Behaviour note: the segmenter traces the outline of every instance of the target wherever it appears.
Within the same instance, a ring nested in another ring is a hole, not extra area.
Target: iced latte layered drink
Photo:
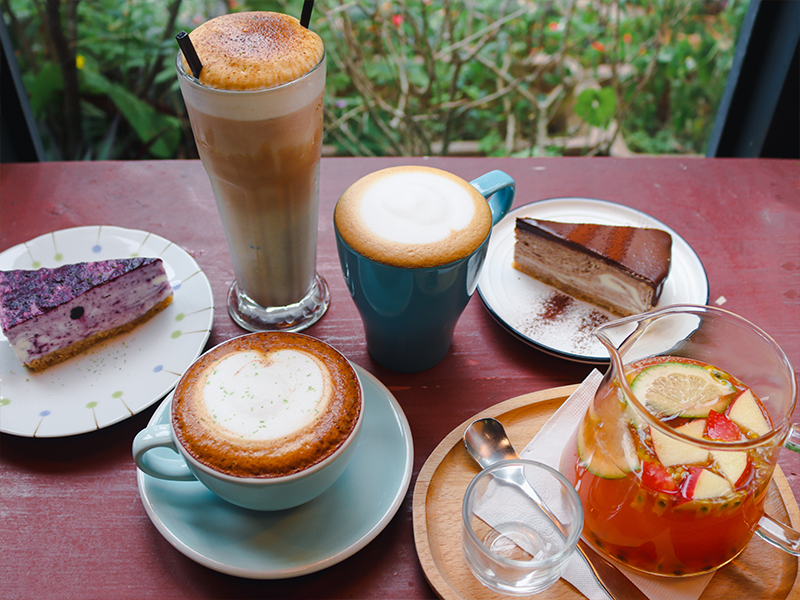
[[[237,323],[250,331],[275,330],[300,331],[317,321],[328,307],[329,295],[326,283],[316,272],[316,251],[319,179],[325,76],[325,57],[322,39],[289,15],[266,12],[244,12],[217,17],[196,28],[189,36],[203,67],[196,78],[181,52],[177,61],[178,76],[200,157],[209,177],[224,229],[236,281],[232,284],[228,299],[228,311]]]

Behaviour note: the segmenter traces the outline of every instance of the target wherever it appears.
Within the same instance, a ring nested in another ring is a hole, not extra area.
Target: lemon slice
[[[659,418],[680,417],[696,418],[707,417],[711,409],[721,413],[732,402],[734,389],[731,383],[714,375],[712,370],[699,365],[675,362],[665,362],[646,368],[636,376],[631,384],[631,390],[639,401],[650,413]]]

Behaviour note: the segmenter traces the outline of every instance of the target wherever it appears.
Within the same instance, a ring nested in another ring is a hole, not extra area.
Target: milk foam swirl
[[[425,268],[444,265],[467,257],[487,239],[492,227],[492,212],[485,198],[476,187],[456,175],[431,167],[406,165],[387,168],[368,174],[351,185],[341,196],[334,211],[334,220],[337,233],[347,245],[370,260],[400,268]]]
[[[475,213],[475,206],[471,195],[462,187],[451,180],[430,173],[408,172],[394,174],[377,181],[365,192],[360,206],[361,216],[366,227],[375,234],[389,241],[412,244],[433,243],[447,239],[455,231],[459,231],[470,225]]]
[[[267,354],[253,351],[232,353],[219,362],[207,377],[203,392],[206,410],[215,424],[242,438],[261,441],[275,439],[290,435],[308,425],[324,410],[330,398],[330,386],[326,381],[324,366],[309,353],[288,349],[280,349]]]

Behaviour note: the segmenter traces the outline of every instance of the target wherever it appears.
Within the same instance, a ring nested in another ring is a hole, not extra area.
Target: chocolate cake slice
[[[71,264],[52,269],[0,271],[0,326],[20,361],[28,368],[39,371],[73,356],[99,341],[131,330],[168,306],[174,295],[161,260],[156,258],[130,258]]]
[[[672,240],[670,234],[661,230],[621,226],[565,223],[529,218],[516,218],[513,267],[520,271],[572,296],[621,316],[641,313],[651,309],[657,302],[670,269]]]

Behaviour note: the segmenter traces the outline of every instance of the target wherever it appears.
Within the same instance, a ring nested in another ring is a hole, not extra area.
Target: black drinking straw
[[[202,68],[202,64],[190,39],[188,34],[183,30],[176,35],[176,40],[188,63],[195,78],[199,78]]]
[[[311,16],[313,10],[314,0],[305,0],[304,3],[301,15],[300,24],[308,30],[309,27]]]

